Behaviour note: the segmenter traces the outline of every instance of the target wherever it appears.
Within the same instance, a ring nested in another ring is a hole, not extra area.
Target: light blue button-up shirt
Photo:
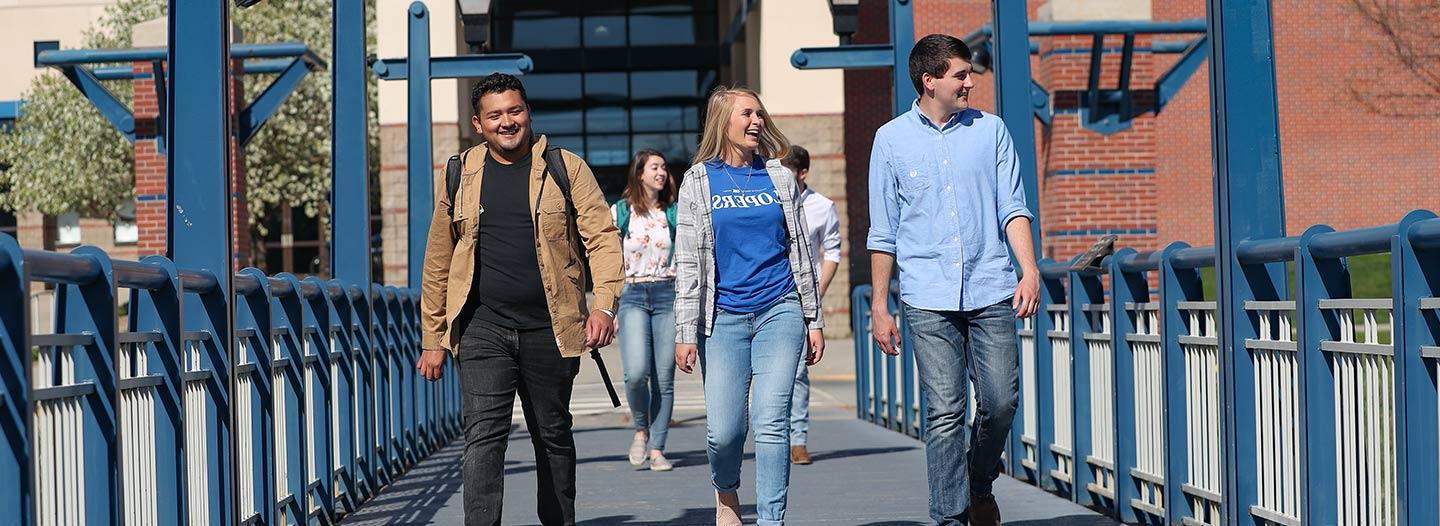
[[[911,306],[929,310],[974,310],[995,304],[1012,296],[1018,283],[1006,243],[1005,224],[1017,217],[1034,218],[1026,205],[1017,159],[1008,130],[998,116],[971,108],[957,113],[939,129],[913,103],[910,111],[886,123],[876,132],[869,168],[869,208],[871,225],[867,241],[868,249],[896,255],[902,300]]]

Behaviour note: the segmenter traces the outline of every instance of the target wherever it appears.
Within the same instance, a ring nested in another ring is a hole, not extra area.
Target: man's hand
[[[442,349],[440,350],[423,350],[418,362],[417,367],[422,377],[430,381],[440,380],[443,375],[443,366],[447,356],[448,352]]]
[[[826,343],[822,329],[813,329],[808,331],[808,351],[806,355],[806,366],[815,366],[823,357]]]
[[[611,344],[616,333],[617,325],[611,315],[602,310],[596,309],[590,315],[586,324],[586,339],[585,343],[588,348],[601,348]]]
[[[877,304],[872,306],[871,319],[871,332],[876,342],[880,345],[882,352],[888,355],[894,356],[899,354],[899,345],[901,340],[896,322],[886,307]]]
[[[1012,307],[1017,318],[1027,318],[1035,314],[1038,309],[1039,299],[1039,270],[1031,272],[1026,272],[1018,284],[1012,300]]]
[[[676,344],[675,349],[675,361],[678,369],[687,374],[692,374],[696,362],[698,357],[698,347],[694,344]]]

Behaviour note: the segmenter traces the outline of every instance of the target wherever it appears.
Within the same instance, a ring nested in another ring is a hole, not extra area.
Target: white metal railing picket
[[[187,456],[187,497],[190,524],[210,524],[210,491],[207,480],[209,452],[206,427],[208,419],[208,394],[205,380],[190,379],[185,382],[185,440]],[[204,372],[201,357],[201,342],[196,340],[185,341],[186,372]]]
[[[1136,447],[1136,468],[1140,485],[1137,498],[1141,502],[1157,510],[1165,510],[1164,487],[1165,476],[1164,384],[1163,353],[1160,339],[1159,316],[1159,305],[1154,303],[1137,304],[1130,309],[1134,320],[1135,334],[1126,336],[1133,356]]]
[[[1198,510],[1191,519],[1200,524],[1214,526],[1222,523],[1221,503],[1223,451],[1220,434],[1220,416],[1221,394],[1219,389],[1220,363],[1215,302],[1178,302],[1177,306],[1187,321],[1187,334],[1179,336],[1184,356],[1186,386],[1187,471],[1189,476],[1183,487],[1184,492],[1191,501],[1191,510]]]
[[[1021,440],[1024,445],[1024,456],[1020,461],[1027,469],[1037,469],[1040,458],[1038,443],[1038,430],[1039,422],[1037,372],[1036,362],[1037,356],[1035,326],[1034,317],[1023,319],[1019,337],[1021,352],[1021,383],[1023,387],[1022,424]]]
[[[1092,472],[1092,479],[1097,492],[1109,498],[1114,498],[1116,493],[1115,457],[1114,358],[1111,337],[1113,329],[1108,305],[1096,304],[1085,313],[1090,319],[1091,328],[1099,330],[1083,334],[1090,363],[1089,393],[1091,429],[1090,435],[1092,448],[1091,455],[1085,460]]]
[[[123,501],[124,525],[154,525],[159,519],[156,502],[157,480],[155,450],[149,437],[156,424],[155,404],[156,394],[154,385],[119,390],[120,404],[119,408],[122,487],[124,492]],[[122,381],[145,375],[148,370],[148,354],[145,342],[120,343],[120,357],[117,365]]]
[[[87,523],[85,500],[85,484],[79,453],[85,449],[85,437],[81,432],[84,416],[83,395],[49,397],[36,400],[32,439],[35,444],[37,494],[39,501],[37,517],[39,526],[79,526]],[[75,347],[68,345],[43,346],[33,365],[34,390],[57,388],[76,385],[74,355]]]
[[[1254,363],[1257,468],[1257,503],[1250,513],[1258,519],[1277,524],[1298,525],[1301,517],[1299,467],[1300,461],[1299,438],[1300,404],[1295,321],[1295,301],[1252,302],[1246,304],[1246,310],[1255,313],[1259,338],[1245,341]]]
[[[1397,523],[1397,490],[1395,457],[1394,352],[1389,339],[1392,299],[1340,299],[1320,300],[1319,309],[1333,313],[1338,322],[1341,338],[1337,341],[1321,341],[1321,350],[1329,354],[1334,377],[1335,417],[1337,436],[1336,458],[1338,494],[1349,498],[1337,498],[1338,515],[1341,525],[1385,526]],[[1383,313],[1387,327],[1382,329],[1379,313]]]
[[[1054,399],[1053,411],[1054,425],[1054,443],[1050,446],[1051,452],[1055,457],[1056,467],[1052,474],[1055,478],[1068,484],[1074,484],[1074,448],[1072,410],[1072,391],[1070,330],[1071,326],[1067,304],[1047,306],[1054,330],[1047,334],[1052,347],[1052,371]]]
[[[255,486],[250,481],[255,480],[254,466],[255,436],[255,422],[253,421],[256,395],[253,374],[240,373],[236,375],[237,389],[232,398],[236,405],[235,449],[237,458],[236,470],[239,478],[239,512],[242,520],[252,517],[261,511],[254,492]],[[247,338],[240,338],[238,342],[240,353],[236,356],[240,366],[252,365],[253,343]]]

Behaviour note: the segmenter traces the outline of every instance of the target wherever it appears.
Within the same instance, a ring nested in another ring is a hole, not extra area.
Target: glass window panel
[[[584,145],[585,143],[584,137],[580,135],[547,135],[547,145],[564,148],[578,154],[585,151]]]
[[[684,117],[684,121],[687,129],[697,130],[700,129],[699,118],[699,107],[696,105],[683,108]]]
[[[653,107],[634,107],[631,113],[633,130],[637,132],[655,132],[676,131],[696,128],[692,125],[688,126],[684,119],[684,112],[680,106],[657,106]]]
[[[697,43],[696,24],[697,16],[689,14],[663,15],[647,15],[638,14],[630,16],[630,42],[632,46],[688,45]]]
[[[82,236],[79,220],[79,215],[75,212],[67,212],[56,217],[57,235],[57,245],[76,245],[81,242]]]
[[[701,10],[709,11],[713,11],[714,7],[714,2],[695,2],[679,0],[630,0],[630,9],[632,13],[688,13],[697,9],[696,4],[702,4]]]
[[[583,134],[583,122],[581,110],[534,110],[532,114],[532,128],[536,133],[547,134]]]
[[[693,157],[696,147],[695,142],[696,132],[677,132],[675,133],[634,134],[634,146],[636,150],[648,148],[661,152],[668,164],[686,166]]]
[[[654,98],[662,98],[683,97],[698,98],[702,95],[698,93],[697,85],[699,77],[696,70],[681,70],[677,71],[636,72],[631,74],[631,98],[638,100]]]
[[[626,45],[626,19],[622,16],[601,16],[599,17],[588,17],[584,19],[583,28],[583,35],[584,45],[588,47],[620,47]]]
[[[581,76],[577,73],[551,73],[549,74],[533,74],[525,75],[522,81],[525,87],[528,99],[532,102],[541,101],[560,101],[569,102],[581,97]]]
[[[619,72],[607,72],[603,73],[586,73],[584,91],[587,98],[605,101],[621,102],[629,98],[627,73]]]
[[[612,166],[628,164],[631,155],[628,135],[601,135],[591,134],[586,137],[588,146],[586,159],[589,164],[597,166]]]
[[[586,110],[586,133],[624,133],[629,131],[628,115],[625,109],[620,107],[597,107]]]
[[[548,18],[518,18],[510,20],[510,49],[550,49],[579,47],[581,42],[580,18],[576,17],[550,17]]]

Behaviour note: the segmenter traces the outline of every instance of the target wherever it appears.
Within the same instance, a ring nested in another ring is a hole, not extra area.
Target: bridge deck
[[[623,411],[610,409],[591,362],[585,360],[572,407],[577,416],[576,437],[579,452],[577,522],[586,525],[713,525],[713,502],[705,453],[703,397],[698,377],[677,374],[677,407],[667,449],[676,470],[666,473],[633,469],[624,458],[631,434]],[[794,467],[786,521],[792,524],[929,525],[923,443],[854,418],[852,382],[840,378],[815,381],[812,402],[812,424],[809,441],[815,464]],[[462,525],[463,521],[460,463],[462,445],[458,440],[420,464],[341,524],[347,526],[413,525]],[[996,490],[1007,525],[1044,526],[1111,526],[1115,521],[1008,477],[1000,477]],[[517,419],[507,455],[504,525],[536,525],[534,459],[525,426]],[[754,521],[753,452],[748,446],[740,493],[747,524]],[[827,359],[847,360],[848,345],[832,341],[836,347]],[[610,360],[610,369],[618,371],[618,360]]]

